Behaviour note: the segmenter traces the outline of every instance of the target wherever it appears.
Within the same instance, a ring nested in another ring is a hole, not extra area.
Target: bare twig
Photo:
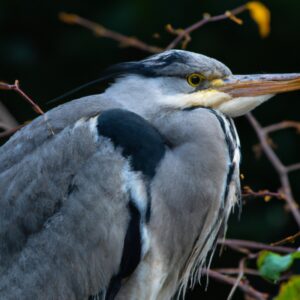
[[[297,163],[292,165],[286,166],[286,170],[287,172],[291,172],[300,170],[300,163]]]
[[[1,122],[0,120],[0,129],[3,130],[9,130],[11,127],[7,124],[5,122]]]
[[[294,248],[279,246],[273,246],[262,243],[251,241],[243,240],[231,239],[227,239],[225,240],[221,239],[217,241],[219,244],[227,246],[233,246],[240,247],[248,249],[264,250],[268,250],[276,252],[285,253],[291,253],[296,251],[296,249]]]
[[[250,250],[244,247],[239,246],[232,244],[227,244],[225,245],[220,242],[220,245],[221,243],[224,248],[224,246],[228,247],[233,250],[240,253],[245,255],[248,256],[252,254]]]
[[[264,133],[268,134],[272,132],[281,130],[289,128],[293,128],[297,130],[298,133],[300,133],[300,122],[292,121],[287,120],[289,121],[284,121],[274,124],[268,126],[263,128]]]
[[[18,123],[12,115],[0,101],[0,127],[4,130],[9,130],[19,125],[18,124]]]
[[[236,275],[240,273],[240,269],[238,268],[218,268],[212,270],[215,271],[225,275]],[[248,275],[261,277],[261,275],[259,271],[254,269],[244,268],[244,275]],[[282,275],[278,281],[282,281],[286,280],[292,276],[292,273],[287,273],[283,275]]]
[[[236,290],[241,282],[242,278],[244,277],[245,263],[246,258],[242,258],[240,261],[239,266],[239,270],[238,277],[237,277],[235,282],[227,298],[227,300],[231,300]]]
[[[17,81],[16,79],[14,84],[9,84],[4,82],[0,82],[0,90],[11,90],[15,91],[25,99],[33,108],[36,112],[42,115],[44,114],[43,110],[39,107],[39,105],[32,100],[20,87],[18,79]]]
[[[149,45],[134,37],[130,37],[108,29],[101,25],[81,17],[75,14],[71,14],[63,12],[59,14],[60,20],[66,23],[73,25],[79,25],[83,27],[92,31],[96,36],[108,38],[119,42],[121,46],[126,47],[133,47],[147,52],[154,53],[158,53],[163,51],[163,49],[156,46]]]
[[[8,137],[15,133],[17,131],[25,125],[19,125],[13,128],[9,129],[8,129],[3,132],[0,133],[0,138],[3,138]]]
[[[240,270],[239,268],[216,268],[218,269],[214,269],[214,271],[224,274],[229,275],[234,275],[239,274]],[[244,274],[257,276],[261,276],[259,272],[260,271],[258,271],[254,269],[244,268]]]
[[[35,112],[36,112],[41,115],[43,115],[45,122],[51,134],[54,135],[54,132],[50,124],[49,124],[47,116],[37,103],[33,100],[20,88],[19,81],[17,80],[16,79],[14,84],[9,84],[4,82],[0,82],[0,90],[11,90],[16,92],[22,97],[31,105]],[[2,133],[3,136],[7,136],[15,132],[14,130],[18,128],[16,127],[8,131]]]
[[[300,237],[300,231],[295,234],[291,236],[289,236],[279,241],[272,243],[271,242],[271,246],[275,246],[282,245],[288,243],[294,243],[296,239]]]
[[[172,49],[176,47],[180,41],[181,41],[187,37],[185,36],[189,36],[192,32],[209,23],[221,21],[227,19],[231,19],[232,21],[232,16],[235,16],[247,10],[247,5],[243,5],[241,6],[236,8],[230,11],[228,11],[220,15],[212,16],[208,15],[210,14],[205,14],[202,20],[199,21],[182,30],[182,31],[178,33],[177,37],[166,47],[166,50]]]
[[[242,290],[245,294],[247,294],[253,298],[259,300],[263,300],[267,299],[268,295],[260,292],[256,290],[252,287],[246,283],[242,281],[238,282],[238,288]],[[205,269],[202,271],[210,277],[217,280],[218,281],[231,285],[235,285],[236,281],[236,279],[229,276],[227,276],[213,270]]]
[[[288,176],[288,172],[292,170],[298,169],[300,164],[295,165],[288,167],[284,166],[274,151],[270,146],[268,142],[268,136],[266,132],[264,132],[263,128],[250,112],[246,116],[249,121],[253,127],[258,137],[261,144],[263,150],[274,167],[278,174],[281,182],[283,192],[285,196],[284,199],[285,199],[292,214],[299,228],[300,228],[300,213],[298,207],[298,205],[293,196]]]
[[[271,192],[268,190],[260,190],[256,192],[251,189],[250,187],[246,186],[245,188],[244,186],[244,191],[242,194],[243,198],[258,197],[262,197],[267,201],[274,197],[274,198],[281,199],[279,200],[284,199],[285,195],[283,193],[279,192]]]
[[[68,24],[74,25],[78,25],[90,30],[99,37],[103,37],[111,39],[119,42],[121,46],[126,47],[130,46],[150,53],[156,53],[175,48],[183,40],[182,47],[184,50],[187,45],[191,40],[190,34],[194,31],[198,29],[208,23],[216,22],[224,20],[229,19],[241,25],[242,21],[234,16],[238,15],[248,9],[247,5],[243,5],[232,10],[219,15],[211,16],[205,13],[203,19],[195,23],[184,29],[174,29],[169,23],[166,27],[167,31],[171,33],[176,35],[176,38],[164,49],[156,46],[150,45],[142,41],[135,37],[130,37],[115,31],[113,31],[97,23],[93,22],[78,15],[62,12],[59,15],[60,20]]]

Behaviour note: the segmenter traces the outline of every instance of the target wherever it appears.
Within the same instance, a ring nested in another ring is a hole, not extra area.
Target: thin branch
[[[285,167],[280,160],[268,143],[268,135],[264,132],[263,128],[259,123],[253,116],[250,112],[246,116],[249,121],[253,127],[256,133],[261,144],[263,150],[279,175],[282,187],[283,192],[285,196],[284,200],[285,199],[292,214],[299,228],[300,228],[300,213],[298,207],[298,205],[293,196],[288,176],[288,173],[291,169],[291,167]],[[297,167],[298,169],[298,164]]]
[[[296,239],[300,237],[300,231],[295,234],[291,236],[289,236],[279,241],[272,243],[271,242],[271,246],[276,246],[288,243],[294,243]]]
[[[293,128],[296,129],[300,134],[300,122],[294,121],[282,121],[282,122],[274,124],[268,126],[263,128],[264,133],[268,134],[273,132],[289,128]]]
[[[11,127],[7,124],[3,122],[0,121],[0,129],[5,130],[5,131],[10,129]]]
[[[50,124],[49,124],[47,116],[37,103],[33,100],[20,88],[19,81],[17,80],[16,79],[14,84],[9,84],[4,82],[0,82],[0,90],[11,90],[16,92],[28,102],[32,107],[34,111],[41,115],[43,115],[45,122],[51,134],[54,135],[54,132]],[[11,132],[17,128],[18,127],[12,128],[12,130],[1,133],[5,136],[7,136],[15,132]]]
[[[178,44],[180,42],[188,36],[194,31],[202,27],[208,23],[216,22],[227,19],[232,19],[232,16],[235,16],[247,10],[247,5],[243,5],[241,6],[236,8],[230,11],[228,11],[222,14],[214,16],[211,16],[207,14],[204,15],[203,19],[195,23],[184,29],[179,32],[177,37],[167,46],[165,50],[167,50],[175,48]]]
[[[9,84],[4,82],[0,82],[0,90],[11,90],[15,91],[25,99],[33,108],[36,112],[42,115],[44,114],[43,110],[39,107],[39,105],[32,100],[20,87],[18,79],[17,81],[16,79],[14,84]]]
[[[260,292],[256,290],[252,287],[246,283],[242,281],[238,282],[238,288],[240,289],[246,294],[257,300],[263,300],[267,299],[268,295]],[[227,276],[213,270],[205,269],[202,271],[210,277],[217,280],[217,281],[225,283],[231,285],[235,285],[236,281],[236,279],[229,276]]]
[[[7,131],[0,132],[0,139],[3,138],[9,137],[10,136],[20,129],[26,125],[19,125],[11,129],[5,130]]]
[[[119,42],[121,46],[126,47],[132,47],[151,53],[156,53],[175,48],[183,40],[182,48],[186,48],[187,44],[191,41],[190,33],[198,29],[208,23],[216,22],[224,20],[229,19],[241,25],[242,21],[236,18],[235,16],[249,9],[248,8],[247,5],[243,5],[232,10],[219,15],[213,16],[208,15],[210,14],[205,14],[202,20],[199,21],[184,29],[174,29],[169,25],[166,26],[167,31],[178,36],[164,49],[153,45],[150,45],[142,41],[135,37],[130,37],[115,31],[113,31],[95,22],[93,22],[78,15],[69,13],[61,12],[59,15],[59,19],[65,23],[72,25],[78,25],[83,27],[93,32],[96,36],[108,38]]]
[[[91,21],[87,19],[81,17],[75,14],[71,14],[63,12],[59,14],[59,19],[64,22],[68,24],[75,25],[79,25],[83,27],[92,31],[96,36],[108,38],[119,42],[121,46],[126,47],[133,47],[147,52],[154,53],[158,53],[163,51],[164,49],[160,48],[156,46],[149,45],[134,37],[130,37],[119,33],[115,31],[110,30],[99,24]]]
[[[18,124],[18,123],[12,115],[2,103],[0,101],[0,118],[1,126],[4,130],[8,130],[13,128],[19,125]]]
[[[219,241],[218,239],[218,244],[224,245],[227,246],[231,246],[240,247],[248,249],[267,250],[283,253],[291,253],[296,251],[296,249],[294,248],[279,246],[273,246],[262,243],[251,241],[246,240],[230,239],[225,239],[227,240],[220,239]]]
[[[248,256],[252,254],[250,250],[244,247],[238,246],[231,244],[225,244],[227,245],[222,244],[222,246],[224,246],[228,247],[233,250],[240,253],[245,255]],[[220,243],[221,245],[221,242]]]
[[[240,261],[239,266],[239,270],[238,277],[236,279],[235,283],[232,288],[227,298],[227,300],[231,300],[236,290],[241,282],[241,281],[244,276],[245,264],[245,259],[247,258],[242,258]]]
[[[287,172],[291,172],[300,170],[300,163],[298,163],[288,166],[286,166],[286,170]]]
[[[240,273],[240,269],[238,268],[217,268],[212,270],[221,273],[225,275],[235,275]],[[244,268],[244,274],[254,276],[261,277],[261,275],[259,271],[254,269]],[[278,282],[284,281],[288,279],[292,276],[292,273],[286,273],[279,278]]]
[[[234,275],[239,274],[240,270],[239,268],[216,268],[218,269],[213,269],[214,271],[228,275]],[[248,268],[244,268],[244,274],[256,276],[261,276],[261,275],[258,270]]]
[[[270,200],[270,198],[274,198],[273,197],[281,200],[282,199],[285,197],[283,193],[279,192],[271,192],[268,190],[260,190],[256,192],[251,189],[247,187],[242,194],[243,198],[258,197],[263,197],[265,200],[266,201]]]

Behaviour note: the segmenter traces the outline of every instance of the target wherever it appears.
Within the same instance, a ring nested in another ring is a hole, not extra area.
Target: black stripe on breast
[[[224,133],[225,139],[228,149],[229,154],[229,158],[231,162],[233,161],[234,151],[234,146],[231,139],[230,140],[229,132],[227,132],[224,119],[218,114],[213,110],[210,110],[216,117],[218,120]]]
[[[232,140],[237,141],[237,137],[234,130],[233,125],[231,121],[228,117],[224,117],[220,116],[217,112],[212,109],[208,109],[216,116],[219,122],[225,137],[225,141],[227,145],[229,156],[230,163],[228,172],[226,180],[226,184],[224,196],[224,199],[226,202],[229,190],[229,185],[232,179],[233,174],[236,167],[236,165],[233,161],[235,146]],[[227,131],[226,128],[225,124],[225,120],[227,120],[229,127],[230,132]],[[233,136],[231,140],[229,133]]]
[[[236,167],[234,162],[230,164],[228,173],[227,175],[226,184],[224,196],[224,200],[226,201],[228,196],[230,183],[231,183],[233,175],[235,168]]]
[[[128,204],[128,208],[130,215],[130,220],[125,238],[123,251],[121,263],[119,272],[119,276],[123,278],[127,277],[134,271],[138,264],[141,258],[141,234],[140,229],[141,215],[139,211],[134,202],[131,199]]]
[[[118,273],[113,276],[110,281],[105,300],[113,300],[119,291],[121,287],[122,280],[127,277],[131,275],[134,271],[139,263],[141,258],[142,247],[140,225],[141,219],[141,215],[138,209],[134,203],[131,198],[128,204],[128,208],[130,215],[130,221],[127,230],[124,242],[122,257],[121,262]]]
[[[122,148],[122,154],[126,157],[130,157],[133,170],[140,171],[145,175],[150,178],[154,177],[156,168],[166,151],[164,139],[158,131],[147,121],[138,115],[132,112],[120,109],[113,109],[103,112],[98,118],[98,122],[97,127],[99,135],[100,135],[110,138],[114,145]]]
[[[117,274],[113,275],[111,279],[108,287],[105,294],[105,300],[112,300],[115,298],[121,287],[122,281],[125,278],[129,277],[134,271],[138,265],[141,259],[142,247],[142,241],[140,223],[141,225],[141,216],[140,212],[131,198],[128,203],[128,208],[130,219],[124,241],[122,256],[120,266]],[[97,295],[93,295],[89,296],[89,300],[100,299],[104,299],[104,292],[100,291]]]
[[[224,204],[225,204],[228,197],[229,187],[236,165],[233,161],[235,147],[226,129],[225,121],[222,116],[218,114],[215,110],[207,108],[216,117],[220,124],[220,125],[225,137],[225,141],[228,149],[228,152],[230,163],[226,179],[226,184],[224,194]],[[219,208],[219,216],[218,220],[216,220],[211,229],[209,234],[207,235],[203,244],[201,250],[202,251],[206,244],[211,234],[212,233],[216,230],[218,223],[219,218],[224,218],[224,207]],[[232,123],[231,123],[229,118],[225,117],[228,122],[229,122],[230,126],[230,131],[234,140],[237,138],[234,132],[234,129]],[[218,235],[217,234],[215,240],[213,244],[215,244],[216,241],[218,237]]]

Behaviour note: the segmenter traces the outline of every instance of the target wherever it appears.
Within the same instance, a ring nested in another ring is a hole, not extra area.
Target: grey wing
[[[25,128],[0,149],[0,181],[0,299],[82,299],[106,289],[113,274],[117,273],[121,261],[124,241],[129,220],[127,205],[130,197],[124,188],[124,180],[122,171],[128,163],[107,138],[99,137],[96,131],[96,117],[79,118],[99,113],[101,106],[95,100],[88,103],[78,102],[75,116],[68,113],[68,109],[60,108],[47,114],[47,120],[42,116]],[[48,130],[48,124],[53,127],[54,135]]]
[[[0,148],[0,173],[21,161],[26,155],[30,154],[51,138],[53,134],[57,134],[80,119],[89,117],[97,114],[104,110],[119,107],[121,105],[109,99],[105,99],[102,95],[94,95],[75,100],[55,108],[46,113],[45,116],[41,116],[37,118],[24,128],[19,131],[13,136],[10,139],[5,145]]]

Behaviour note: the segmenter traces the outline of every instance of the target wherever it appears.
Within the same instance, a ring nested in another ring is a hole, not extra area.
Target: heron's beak
[[[233,98],[248,97],[252,97],[266,95],[272,95],[291,91],[300,90],[300,74],[295,73],[293,74],[274,74],[252,75],[234,75],[224,79],[217,89],[220,91],[230,95]]]
[[[217,109],[226,115],[233,117],[240,116],[248,112],[269,99],[276,94],[292,91],[300,90],[300,74],[275,74],[253,75],[232,75],[226,78],[213,80],[211,82],[211,87],[214,92],[215,90],[214,96],[218,101],[211,101],[212,103],[211,107]],[[213,99],[211,95],[209,99]]]

